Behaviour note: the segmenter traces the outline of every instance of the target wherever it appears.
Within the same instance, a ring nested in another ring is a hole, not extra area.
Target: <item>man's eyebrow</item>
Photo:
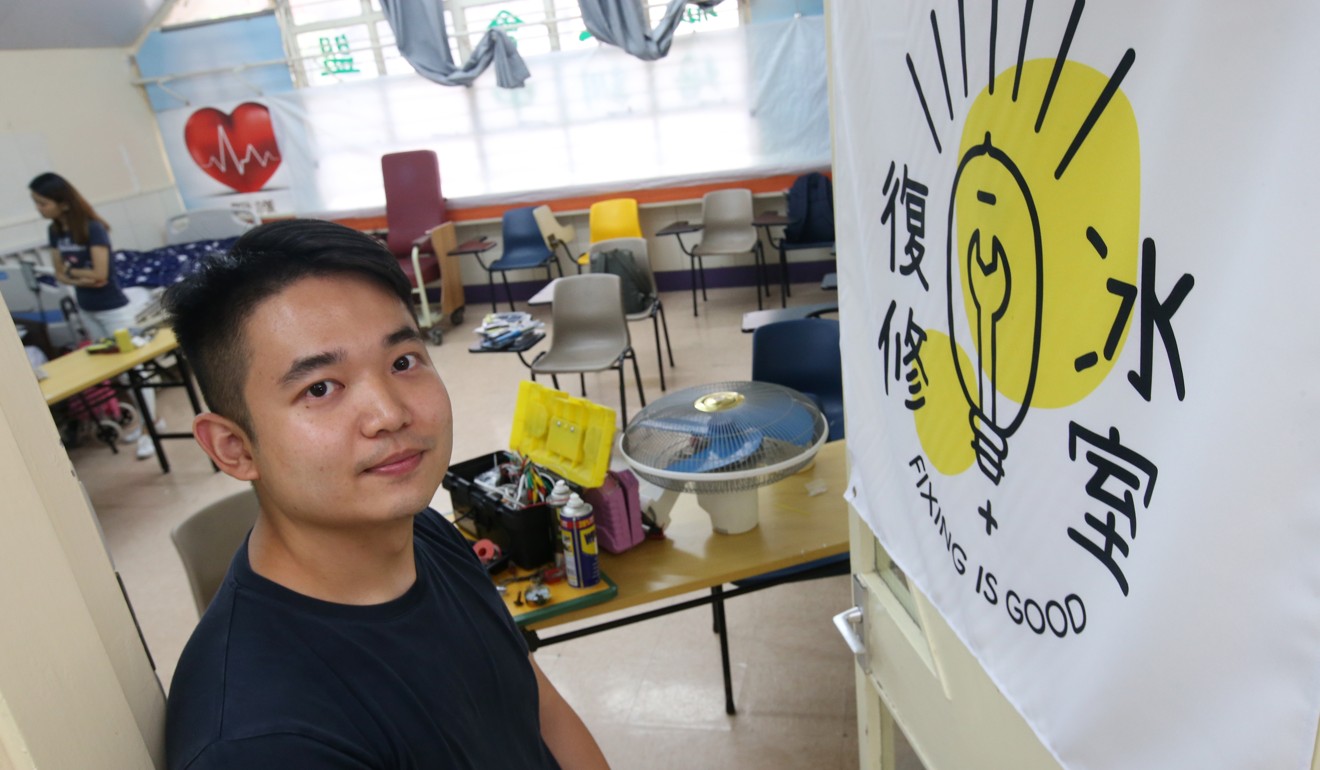
[[[391,347],[405,342],[414,341],[420,341],[422,338],[418,328],[411,325],[404,325],[395,331],[385,336],[382,343],[383,347]]]
[[[286,386],[299,380],[315,370],[341,362],[345,357],[345,350],[339,349],[300,358],[296,360],[286,373],[281,377],[279,383],[281,387]]]

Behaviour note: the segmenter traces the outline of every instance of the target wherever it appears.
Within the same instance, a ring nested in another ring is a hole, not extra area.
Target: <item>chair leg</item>
[[[779,244],[779,269],[783,270],[784,281],[783,285],[784,293],[784,305],[786,309],[788,305],[788,297],[793,297],[793,284],[788,282],[788,250],[784,246],[783,239]]]
[[[704,260],[699,257],[697,258],[698,272],[700,277],[702,293],[702,301],[708,301],[708,297],[706,291],[706,283],[704,275]]]
[[[697,304],[697,269],[696,265],[697,259],[695,256],[690,256],[690,273],[693,308],[693,313],[694,317],[698,317]]]
[[[640,402],[642,407],[647,406],[640,374],[640,369],[635,351],[630,347],[627,351],[627,355],[631,357],[633,365],[635,378],[637,384]]]
[[[660,383],[662,392],[666,391],[663,354],[660,342],[659,324],[655,311],[652,314],[653,327],[655,339],[657,356],[658,368],[660,376]]]
[[[618,361],[619,382],[622,426],[626,428],[628,421],[627,415],[626,394],[626,390],[624,380],[624,364],[623,360],[627,355],[626,351]]]
[[[756,293],[758,304],[758,310],[763,310],[762,290],[764,289],[768,297],[768,279],[764,262],[763,255],[758,248],[753,248],[752,252],[754,257],[754,262],[756,266],[757,279]],[[757,245],[759,248],[759,241]]]
[[[488,283],[492,309],[492,313],[497,313],[498,311],[495,295],[495,291],[493,279],[494,275],[492,271],[488,271]]]
[[[507,272],[501,270],[501,277],[505,289],[506,297],[509,303],[510,308],[510,312],[515,312],[515,307],[511,292],[511,288],[507,280]]]
[[[558,382],[557,378],[557,374],[552,374],[552,381],[553,387],[557,390],[561,389]]]
[[[420,264],[419,247],[414,246],[411,253],[411,261],[414,272],[414,276],[416,283],[416,291],[420,297],[422,308],[421,324],[423,328],[430,328],[433,324],[430,308],[423,277],[423,273]]]
[[[585,376],[584,372],[579,372],[580,382],[580,390],[582,398],[586,398],[587,395],[585,385]]]
[[[779,261],[781,280],[781,307],[787,307],[787,299],[791,294],[791,287],[789,277],[786,249],[783,249],[782,242],[779,251]]]
[[[667,327],[667,323],[662,302],[658,301],[657,306],[661,324],[664,331],[664,336],[666,348],[668,353],[669,361],[671,367],[675,366]]]

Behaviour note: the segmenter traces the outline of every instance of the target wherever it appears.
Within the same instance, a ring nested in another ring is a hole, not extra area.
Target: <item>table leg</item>
[[[176,349],[175,358],[184,387],[195,415],[201,414],[203,410],[192,377],[191,372],[181,349]],[[212,459],[211,464],[214,471],[218,472],[219,468]]]
[[[735,716],[736,712],[732,688],[728,643],[727,627],[724,610],[723,595],[723,586],[716,585],[711,588],[711,593],[714,600],[712,604],[715,616],[715,622],[718,629],[723,675],[723,680],[726,702],[726,714]]]
[[[161,442],[160,436],[156,428],[156,419],[149,409],[142,392],[144,386],[143,379],[137,369],[133,368],[128,371],[130,386],[139,408],[141,422],[151,439],[156,452],[156,456],[163,473],[170,473],[170,467]]]

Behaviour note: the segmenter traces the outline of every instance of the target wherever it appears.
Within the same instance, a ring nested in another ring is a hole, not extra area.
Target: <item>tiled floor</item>
[[[858,766],[852,659],[829,619],[850,602],[847,577],[777,587],[728,602],[728,614],[737,716],[724,714],[718,646],[708,609],[699,608],[541,649],[536,659],[591,728],[615,768],[853,768]],[[166,446],[174,471],[163,475],[154,461],[135,461],[128,446],[116,456],[99,444],[76,449],[70,454],[98,514],[113,560],[121,573],[162,680],[167,687],[178,656],[197,619],[185,578],[169,537],[169,529],[197,508],[243,487],[240,483],[212,471],[202,452],[188,441],[171,441]],[[471,305],[465,325],[447,333],[445,343],[432,351],[455,403],[455,461],[507,446],[518,384],[527,374],[515,355],[468,354],[474,326],[487,308]],[[752,288],[713,290],[694,319],[688,293],[665,294],[676,367],[667,372],[669,388],[750,377],[751,335],[740,333],[741,313],[756,306]],[[661,395],[650,322],[632,325],[648,399]],[[182,393],[174,389],[161,395],[162,411],[172,429],[186,429],[191,417]],[[613,373],[587,376],[588,395],[617,409],[617,379]],[[830,301],[835,296],[810,285],[795,285],[792,304]],[[629,414],[637,413],[636,391],[629,372]],[[448,510],[448,494],[439,489],[434,506]],[[549,307],[536,312],[549,322]]]

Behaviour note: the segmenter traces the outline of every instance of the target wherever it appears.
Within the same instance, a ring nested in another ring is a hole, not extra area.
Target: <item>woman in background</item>
[[[28,185],[36,210],[49,221],[48,238],[56,280],[75,287],[76,300],[89,333],[96,339],[112,337],[117,329],[131,329],[135,324],[135,311],[116,281],[111,265],[109,226],[74,187],[61,176],[48,172],[36,176]],[[154,455],[154,446],[139,426],[122,438],[127,443],[137,442],[137,458],[144,459]],[[143,394],[148,410],[155,415],[155,389],[145,388]]]

